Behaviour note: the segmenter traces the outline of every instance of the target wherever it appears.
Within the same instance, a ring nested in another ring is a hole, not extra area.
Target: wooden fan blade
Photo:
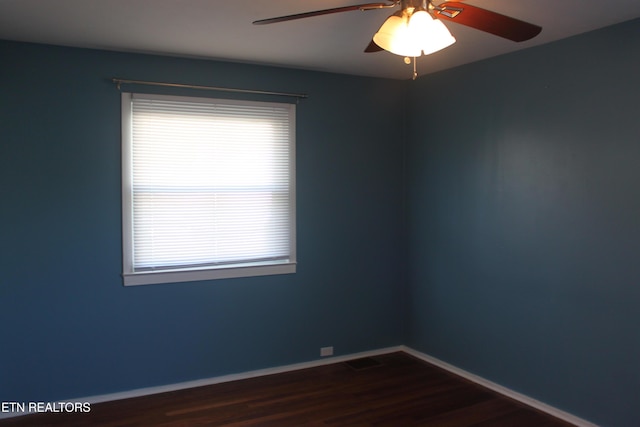
[[[366,53],[371,53],[383,51],[384,49],[379,46],[372,40],[369,44],[364,51]]]
[[[377,9],[388,8],[396,6],[397,2],[391,3],[368,3],[342,7],[328,9],[290,15],[259,20],[253,22],[254,25],[260,25],[276,23],[324,15],[358,10],[363,11]]]
[[[536,25],[464,3],[451,1],[446,1],[435,7],[434,12],[439,19],[451,21],[502,37],[513,41],[520,42],[528,40],[536,36],[541,32],[542,28]]]

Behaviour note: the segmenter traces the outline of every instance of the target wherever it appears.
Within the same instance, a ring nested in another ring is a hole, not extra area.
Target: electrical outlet
[[[328,346],[330,347],[322,347],[320,350],[320,355],[321,357],[332,356],[334,350],[332,346]]]

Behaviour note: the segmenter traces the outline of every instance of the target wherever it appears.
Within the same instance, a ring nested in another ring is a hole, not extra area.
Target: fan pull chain
[[[417,72],[416,61],[417,57],[413,57],[413,74],[412,79],[415,81],[418,75]],[[404,63],[408,65],[412,64],[411,63],[411,58],[407,56],[407,57],[404,58]]]
[[[417,56],[414,56],[413,59],[413,80],[417,79],[418,77],[418,70],[416,64]],[[404,59],[404,63],[408,65],[411,64],[411,58],[407,56],[405,56]]]

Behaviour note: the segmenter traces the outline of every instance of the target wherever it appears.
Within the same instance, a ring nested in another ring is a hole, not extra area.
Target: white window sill
[[[254,264],[229,267],[198,269],[148,271],[129,273],[123,273],[123,278],[124,286],[129,286],[170,283],[234,278],[271,275],[291,274],[296,272],[296,262],[284,262],[275,264]]]

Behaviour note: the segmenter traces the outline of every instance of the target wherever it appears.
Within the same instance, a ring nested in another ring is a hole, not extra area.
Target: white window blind
[[[269,103],[132,94],[123,94],[123,206],[124,270],[125,284],[141,284],[255,275],[295,272],[295,170],[294,166],[295,106],[290,104]]]

